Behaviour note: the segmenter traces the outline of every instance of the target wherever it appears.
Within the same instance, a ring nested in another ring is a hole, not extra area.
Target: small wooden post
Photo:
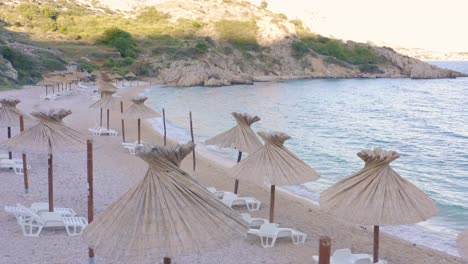
[[[163,264],[171,264],[171,258],[167,257],[165,257],[163,261]]]
[[[137,121],[138,123],[138,144],[142,143],[141,142],[141,122],[139,117]]]
[[[53,194],[53,155],[51,154],[49,154],[48,165],[48,189],[49,207],[49,212],[53,212],[54,211]]]
[[[190,130],[192,143],[194,143],[193,125],[192,118],[192,113],[190,110],[189,114],[190,120]],[[195,172],[196,168],[196,160],[195,147],[193,150],[193,169]]]
[[[87,167],[88,195],[88,223],[92,223],[94,216],[94,207],[93,198],[94,194],[93,185],[93,141],[91,140],[87,140]],[[89,263],[94,263],[94,253],[93,249],[89,248],[88,251],[89,259]]]
[[[319,242],[319,259],[318,264],[330,264],[331,248],[331,240],[329,237],[325,236],[324,237],[320,237]]]
[[[121,121],[122,131],[122,139],[124,143],[125,141],[125,128],[124,124],[123,111],[123,101],[121,101],[120,104],[121,111],[122,117]]]
[[[275,185],[271,185],[271,189],[270,206],[270,217],[269,219],[270,223],[274,223],[274,215],[275,199]]]
[[[373,256],[373,261],[374,263],[378,263],[379,261],[379,226],[374,226],[374,239]]]
[[[22,153],[23,168],[24,184],[25,192],[27,195],[29,187],[28,179],[27,162],[26,154],[24,153]],[[20,131],[23,132],[24,130],[24,118],[21,114],[19,119],[20,121]]]
[[[53,93],[54,95],[55,91],[55,87],[56,86],[52,85]]]
[[[109,126],[110,115],[110,111],[111,110],[107,109],[107,130],[109,130],[110,124]]]
[[[103,110],[101,107],[100,109],[100,127],[102,127],[103,114]]]
[[[48,87],[49,86],[45,85],[46,91],[46,97],[48,94]]]
[[[166,125],[165,110],[166,109],[162,108],[163,117],[163,121],[164,137],[164,146],[166,146],[167,142],[166,136],[167,138]]]
[[[7,127],[7,135],[8,139],[11,138],[11,127]],[[9,150],[8,154],[10,161],[12,158],[12,152],[10,151]]]
[[[234,193],[237,194],[238,194],[239,180],[240,179],[235,179]],[[240,151],[239,150],[237,162],[238,164],[241,161],[242,157],[242,152]]]

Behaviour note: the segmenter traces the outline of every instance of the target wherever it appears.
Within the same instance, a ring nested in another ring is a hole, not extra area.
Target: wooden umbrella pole
[[[138,144],[142,143],[141,142],[141,121],[139,117],[137,121],[138,121]]]
[[[100,127],[102,127],[103,114],[103,110],[101,107],[100,109]]]
[[[53,93],[54,95],[55,91],[55,87],[56,86],[52,85]]]
[[[274,215],[275,199],[275,185],[271,185],[271,189],[270,206],[270,215],[269,219],[270,223],[274,223]]]
[[[93,184],[93,141],[91,140],[87,140],[87,170],[88,192],[88,223],[92,223],[94,216],[94,204],[93,199],[94,195]],[[89,262],[90,264],[94,263],[94,253],[93,249],[89,248],[88,251],[89,258]]]
[[[379,261],[379,226],[374,226],[374,239],[373,256],[373,263],[378,263]]]
[[[193,144],[194,142],[193,125],[192,118],[192,113],[190,110],[189,114],[190,120],[190,126],[191,138]],[[193,154],[193,169],[195,172],[196,166],[196,160],[195,147],[192,152]]]
[[[171,258],[167,257],[165,257],[163,261],[163,264],[171,264]]]
[[[46,90],[46,97],[48,94],[48,86],[47,85],[45,86]]]
[[[24,184],[25,191],[26,195],[28,193],[29,185],[28,180],[28,176],[27,163],[26,154],[22,153],[23,168]],[[23,132],[24,130],[24,119],[23,115],[20,115],[20,131]]]
[[[8,139],[11,138],[11,127],[8,127],[7,130],[7,135]],[[9,150],[8,154],[10,161],[12,158],[12,152],[10,151]]]
[[[325,236],[326,237],[320,237],[319,244],[319,259],[318,264],[330,264],[331,248],[331,240],[329,237]]]
[[[122,132],[122,139],[124,143],[125,141],[125,128],[123,115],[121,120]],[[121,114],[123,114],[123,101],[120,102]]]
[[[107,109],[107,130],[109,130],[110,124],[109,126],[110,115],[110,111],[111,110]]]
[[[49,208],[49,212],[53,212],[54,211],[53,196],[53,155],[51,154],[49,155],[48,166],[48,188]]]
[[[163,107],[162,111],[163,115],[163,121],[164,137],[164,146],[166,146],[167,142],[166,136],[167,138],[166,129],[166,121],[165,114],[165,110]]]
[[[234,193],[237,194],[238,194],[239,180],[240,179],[235,179]],[[239,150],[237,162],[238,164],[241,161],[242,157],[242,152],[240,151]]]

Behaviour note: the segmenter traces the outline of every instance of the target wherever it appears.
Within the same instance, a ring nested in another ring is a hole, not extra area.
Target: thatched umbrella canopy
[[[141,119],[144,119],[156,117],[161,117],[161,115],[160,114],[144,104],[144,102],[149,98],[147,97],[143,97],[139,96],[141,97],[136,97],[129,100],[133,103],[130,107],[128,107],[123,115],[125,119],[136,119],[138,120],[137,124],[138,130],[138,144],[140,144],[141,140],[141,132],[140,125]]]
[[[103,80],[105,79],[100,78],[96,81],[97,87],[98,85],[98,90],[101,92],[117,92],[118,90],[118,89],[115,85],[110,82]]]
[[[458,250],[460,254],[464,259],[468,260],[468,229],[466,229],[461,233],[459,234],[457,240]]]
[[[188,254],[202,251],[206,249],[228,244],[245,234],[247,227],[237,212],[223,204],[188,174],[179,167],[180,162],[195,148],[193,143],[165,147],[161,146],[147,145],[137,148],[137,156],[147,162],[149,166],[146,175],[138,184],[110,206],[87,226],[83,234],[88,245],[99,255],[109,258],[129,261],[139,259],[170,257],[182,254]]]
[[[110,110],[116,110],[120,109],[120,99],[113,96],[115,92],[111,92],[105,91],[107,92],[102,92],[102,98],[97,101],[90,106],[90,108],[99,109],[106,109],[107,111],[107,129],[109,129],[110,125],[109,123],[110,119]]]
[[[132,72],[130,72],[126,74],[125,77],[125,78],[130,79],[136,78],[137,76]]]
[[[365,163],[365,167],[347,178],[341,180],[321,193],[320,200],[321,209],[330,214],[351,222],[364,225],[374,225],[374,262],[378,262],[378,234],[380,225],[391,225],[412,224],[424,221],[438,214],[438,209],[432,200],[422,191],[401,176],[390,167],[390,163],[401,156],[395,151],[387,151],[379,149],[372,150],[363,150],[357,154]]]
[[[30,115],[37,119],[38,123],[1,144],[0,147],[11,150],[17,150],[26,153],[36,152],[39,153],[47,153],[49,156],[49,211],[53,211],[53,153],[59,151],[75,149],[80,146],[84,148],[86,144],[86,138],[79,132],[67,126],[63,123],[62,119],[71,114],[71,110],[59,109],[53,109],[46,112],[34,112]]]
[[[236,149],[239,151],[237,163],[239,163],[242,157],[242,151],[250,154],[254,152],[262,146],[262,144],[250,126],[254,123],[260,121],[260,117],[250,115],[247,113],[241,113],[233,112],[232,115],[235,119],[237,123],[234,127],[211,138],[205,141],[206,144],[211,145],[216,145],[222,148],[231,148]],[[238,193],[239,180],[237,178],[235,181],[234,193]]]
[[[48,86],[52,86],[56,83],[50,78],[46,77],[44,78],[35,85],[42,86],[44,86],[46,89],[46,95],[48,95]]]
[[[26,119],[30,120],[31,119],[28,115],[24,113],[19,109],[15,106],[21,102],[19,99],[0,99],[0,127],[6,127],[10,128],[13,127],[17,127],[20,125],[19,120],[21,115]]]
[[[274,211],[275,185],[287,185],[300,184],[317,180],[320,176],[317,172],[284,146],[284,142],[290,138],[287,134],[280,132],[264,133],[266,132],[259,132],[260,137],[265,141],[265,145],[260,148],[239,163],[230,170],[230,176],[234,178],[251,182],[259,186],[271,187],[270,222],[274,224]]]

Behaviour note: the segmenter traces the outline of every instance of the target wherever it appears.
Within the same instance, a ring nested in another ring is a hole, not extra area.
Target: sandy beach
[[[312,256],[318,254],[318,240],[320,236],[329,236],[332,240],[332,251],[341,248],[350,248],[355,253],[372,253],[372,228],[359,226],[341,221],[321,212],[318,207],[311,202],[282,192],[277,192],[276,205],[276,222],[283,226],[297,229],[307,234],[306,244],[296,247],[287,239],[279,239],[273,249],[262,249],[259,238],[250,235],[230,243],[229,247],[215,248],[210,251],[184,256],[175,256],[172,261],[179,264],[190,263],[313,263]],[[82,237],[69,237],[64,229],[44,230],[38,238],[24,237],[14,218],[7,214],[1,209],[0,214],[0,263],[88,263],[88,254],[87,247]],[[139,181],[145,174],[147,167],[146,163],[138,158],[129,154],[120,144],[122,139],[120,135],[116,137],[93,137],[94,143],[95,215],[97,215]],[[72,207],[79,215],[87,216],[86,154],[83,147],[82,151],[58,153],[54,155],[54,177],[55,207]],[[62,97],[54,101],[39,101],[39,95],[44,92],[44,87],[26,87],[22,89],[0,92],[0,98],[14,97],[23,100],[17,107],[28,113],[39,109],[60,108],[72,109],[73,114],[64,119],[66,124],[88,135],[88,128],[93,126],[98,122],[99,111],[87,108],[92,102],[88,94],[76,91],[74,95]],[[30,194],[23,194],[23,177],[5,169],[0,170],[2,181],[0,189],[0,206],[20,204],[28,206],[34,202],[47,202],[47,154],[30,154],[27,159],[32,168],[29,173],[30,185]],[[391,263],[399,264],[414,263],[464,263],[460,258],[388,235],[381,233],[380,257]],[[191,174],[205,186],[212,186],[222,190],[232,191],[234,180],[226,176],[226,166],[197,154],[197,171],[192,171],[192,158],[190,154],[182,164],[183,169]],[[240,196],[253,196],[262,202],[261,209],[251,215],[268,219],[269,205],[269,191],[241,181],[240,188]],[[142,139],[146,142],[162,144],[162,136],[153,130],[148,122],[143,122]],[[117,94],[125,98],[136,96],[149,86],[141,86],[120,90]],[[136,139],[136,121],[126,121],[126,134],[127,142]],[[110,127],[121,133],[119,112],[111,112]],[[100,258],[97,252],[96,263],[127,263]],[[134,263],[163,263],[159,259]],[[6,140],[6,133],[1,132],[0,140]],[[91,91],[93,84],[86,84]],[[13,136],[19,132],[14,128]],[[14,157],[19,157],[20,153],[14,153]]]

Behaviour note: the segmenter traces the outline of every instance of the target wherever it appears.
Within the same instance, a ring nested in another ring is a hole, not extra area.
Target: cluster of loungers
[[[117,131],[113,129],[109,129],[98,126],[94,126],[96,127],[90,128],[87,130],[94,136],[101,136],[105,135],[112,136],[118,136],[118,132]]]
[[[269,248],[274,247],[277,238],[286,237],[290,237],[292,242],[296,245],[304,244],[306,239],[306,234],[294,229],[279,227],[279,224],[269,222],[269,220],[262,218],[252,218],[248,213],[242,213],[242,218],[249,224],[250,228],[247,233],[258,236],[259,237],[263,248]],[[256,211],[260,209],[261,202],[253,197],[239,197],[238,195],[231,192],[219,191],[212,187],[208,187],[207,189],[229,207],[233,208],[233,206],[245,206],[250,211]]]
[[[43,93],[40,97],[41,100],[55,100],[61,96],[70,95],[72,94],[72,91],[68,90],[65,90],[60,92],[54,93],[50,93],[46,95],[44,94]]]
[[[54,208],[54,212],[48,212],[48,203],[33,203],[30,208],[28,208],[19,204],[16,206],[5,206],[4,210],[11,215],[15,217],[22,230],[24,236],[33,237],[38,237],[43,229],[43,228],[60,227],[64,227],[70,237],[71,236],[80,235],[88,224],[87,219],[83,217],[78,216],[74,210],[70,208]]]

